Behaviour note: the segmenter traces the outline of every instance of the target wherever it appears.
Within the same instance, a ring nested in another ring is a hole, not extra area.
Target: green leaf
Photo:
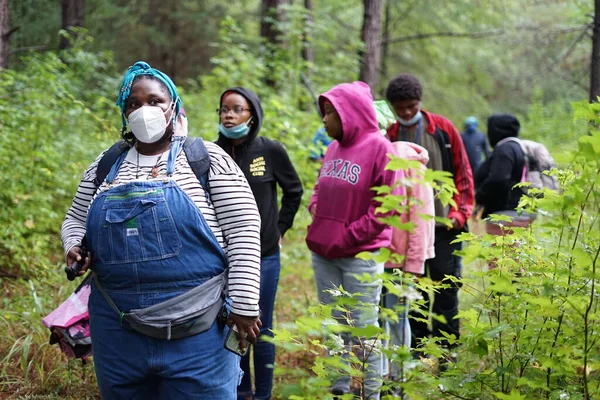
[[[517,292],[517,288],[513,283],[510,278],[505,275],[497,275],[495,276],[491,276],[490,279],[491,286],[490,289],[494,291],[499,293],[514,294]]]
[[[495,392],[494,394],[498,399],[503,400],[526,400],[528,396],[524,395],[520,394],[520,393],[517,389],[513,389],[510,393],[511,394],[506,394],[499,392]]]
[[[484,337],[479,337],[476,342],[476,345],[472,350],[473,353],[482,357],[488,355],[489,351],[488,348],[488,344]]]
[[[364,327],[351,327],[349,331],[353,336],[358,337],[370,338],[375,337],[386,332],[383,328],[371,325]]]

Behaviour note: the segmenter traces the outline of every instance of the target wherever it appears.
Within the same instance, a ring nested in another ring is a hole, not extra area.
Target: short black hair
[[[392,103],[396,101],[409,100],[422,100],[422,87],[418,79],[414,75],[404,73],[398,75],[389,82],[386,91],[386,97],[389,102]]]

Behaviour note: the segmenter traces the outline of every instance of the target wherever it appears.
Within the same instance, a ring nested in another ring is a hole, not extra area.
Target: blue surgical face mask
[[[415,124],[422,119],[422,114],[420,110],[409,120],[406,120],[399,117],[396,117],[397,120],[401,125],[406,126],[411,126]]]
[[[219,131],[226,137],[230,139],[239,139],[249,134],[250,127],[249,125],[252,119],[251,117],[249,120],[233,127],[229,128],[225,127],[221,122],[219,125]]]

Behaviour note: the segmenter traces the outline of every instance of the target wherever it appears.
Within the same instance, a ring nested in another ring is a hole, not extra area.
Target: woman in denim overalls
[[[124,126],[126,121],[134,136],[131,141],[134,145],[116,161],[94,199],[90,194],[85,223],[85,233],[91,260],[86,260],[84,272],[90,264],[103,289],[120,310],[143,309],[176,297],[223,273],[229,274],[229,323],[236,325],[242,337],[254,343],[259,332],[258,289],[238,280],[259,281],[259,243],[260,219],[247,182],[231,160],[207,144],[211,162],[209,181],[211,195],[210,199],[191,171],[182,151],[184,137],[172,136],[181,104],[175,88],[169,77],[139,61],[127,71],[117,104],[121,107]],[[222,346],[229,329],[215,322],[206,330],[198,334],[171,340],[154,338],[134,331],[121,321],[94,282],[89,302],[90,324],[96,374],[102,397],[107,399],[160,398],[235,399],[240,376],[239,357]],[[81,240],[82,232],[73,228],[80,206],[77,195],[63,225],[63,238],[69,264],[81,258],[80,247],[71,245],[77,238]],[[98,159],[84,175],[78,191],[79,201],[86,190],[86,183],[95,175]],[[223,205],[232,195],[237,203],[243,203],[243,215]],[[240,255],[242,247],[247,257]]]

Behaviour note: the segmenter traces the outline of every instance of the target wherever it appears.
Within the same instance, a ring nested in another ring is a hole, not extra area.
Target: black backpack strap
[[[210,157],[202,139],[193,137],[189,137],[185,140],[183,148],[191,168],[205,191],[208,200],[209,187],[208,186],[208,174],[210,166]],[[115,162],[131,146],[126,142],[122,140],[112,145],[105,153],[100,160],[97,167],[94,183],[96,189],[103,183]]]
[[[187,137],[184,143],[183,148],[189,164],[205,192],[207,202],[210,202],[209,195],[208,176],[210,165],[210,157],[207,149],[202,139],[193,137]]]
[[[96,173],[96,177],[94,181],[95,188],[96,190],[103,183],[111,169],[113,165],[116,161],[124,152],[130,148],[129,144],[123,140],[121,140],[112,145],[105,153],[100,160],[97,167]]]

